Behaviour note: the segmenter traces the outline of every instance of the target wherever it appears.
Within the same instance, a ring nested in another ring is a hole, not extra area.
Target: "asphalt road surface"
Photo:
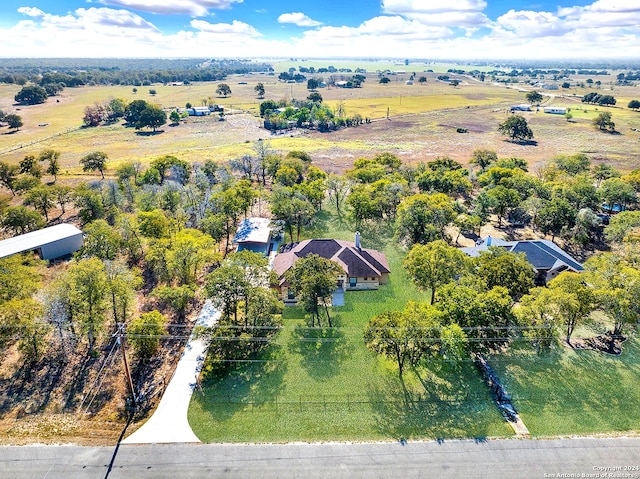
[[[251,445],[203,444],[123,445],[116,447],[40,446],[0,447],[0,478],[23,479],[165,478],[172,479],[195,478],[393,478],[560,478],[588,477],[607,478],[640,478],[640,438],[623,438],[607,439],[580,438],[555,440],[492,440],[357,444],[328,443],[324,444]]]

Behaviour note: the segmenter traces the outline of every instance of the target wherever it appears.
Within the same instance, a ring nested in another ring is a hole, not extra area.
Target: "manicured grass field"
[[[491,363],[503,379],[524,422],[533,436],[581,435],[637,431],[640,420],[640,396],[637,391],[640,380],[640,341],[635,336],[623,343],[623,353],[618,357],[587,350],[575,350],[559,345],[548,356],[537,356],[530,348],[516,349],[500,357],[494,357]]]
[[[302,308],[286,308],[284,316],[284,327],[266,353],[257,361],[238,365],[234,372],[223,380],[204,382],[202,392],[194,395],[189,412],[189,421],[198,437],[205,442],[251,442],[392,440],[402,438],[415,438],[508,436],[512,433],[489,398],[487,391],[472,363],[466,362],[456,365],[434,362],[420,372],[421,379],[409,371],[405,376],[408,394],[404,395],[394,363],[378,358],[366,348],[363,341],[364,328],[371,316],[388,309],[401,309],[408,300],[423,300],[425,296],[416,290],[404,275],[401,265],[403,255],[383,227],[375,230],[362,229],[363,246],[382,249],[387,254],[392,270],[390,283],[376,291],[346,292],[346,306],[333,309],[335,329],[308,329]],[[325,213],[317,226],[328,237],[352,239],[352,232],[333,215]]]

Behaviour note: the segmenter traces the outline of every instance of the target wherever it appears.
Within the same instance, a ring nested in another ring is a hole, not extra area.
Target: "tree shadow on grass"
[[[248,408],[255,407],[270,403],[277,403],[277,398],[281,391],[283,381],[287,368],[287,363],[283,360],[278,345],[272,344],[256,358],[238,363],[224,378],[207,378],[203,383],[203,387],[195,393],[194,400],[200,403],[202,408],[213,421],[225,421],[231,419],[235,414]]]
[[[36,364],[26,363],[11,376],[0,380],[0,417],[12,410],[17,406],[22,406],[22,412],[27,414],[41,412],[49,405],[52,394],[60,382],[65,373],[66,361],[64,355],[58,354],[52,354]]]
[[[329,223],[336,224],[342,226],[339,217],[324,209],[315,214],[313,218],[313,222],[307,231],[311,237],[321,237],[322,232],[327,231]]]
[[[290,351],[302,355],[301,364],[312,379],[326,379],[338,374],[343,360],[348,356],[347,342],[340,328],[340,315],[336,315],[333,319],[334,328],[312,328],[300,325],[296,326],[288,346]]]
[[[496,361],[490,360],[512,398],[514,405],[533,435],[602,433],[635,429],[640,415],[640,399],[633,395],[628,395],[620,393],[636,383],[640,369],[636,367],[637,358],[633,356],[608,356],[592,350],[573,350],[559,343],[548,355],[537,356],[534,352],[522,350]]]
[[[511,139],[507,139],[504,141],[511,143],[522,146],[538,146],[538,141],[534,140],[525,140]]]
[[[382,250],[386,247],[389,242],[393,240],[394,231],[393,224],[388,221],[377,221],[373,222],[365,222],[359,226],[358,230],[361,234],[361,242],[363,248]]]
[[[136,131],[136,135],[140,136],[144,136],[146,137],[159,135],[165,132],[163,131],[165,130],[158,130],[154,131]]]
[[[97,362],[97,356],[95,357],[88,353],[87,353],[80,364],[75,371],[75,375],[68,388],[68,392],[64,406],[65,409],[74,409],[78,407],[82,400],[82,394],[81,394],[89,380],[89,373],[92,369],[92,366]]]
[[[358,225],[345,213],[339,215],[335,212],[334,205],[328,209],[324,209],[315,215],[313,225],[306,231],[310,237],[322,238],[327,237],[327,232],[333,230],[352,232],[353,236],[346,238],[335,238],[338,239],[344,239],[353,242],[355,238],[355,232],[359,231],[361,234],[362,247],[372,249],[384,249],[387,243],[393,239],[394,230],[392,221],[365,221]]]
[[[485,412],[489,412],[488,416],[496,418],[494,407],[487,394],[481,393],[467,394],[463,379],[452,381],[452,371],[439,371],[419,379],[418,384],[410,384],[405,391],[399,378],[389,377],[379,384],[370,388],[369,395],[379,432],[384,435],[395,438],[442,438],[485,437],[490,435],[491,420],[481,417]]]

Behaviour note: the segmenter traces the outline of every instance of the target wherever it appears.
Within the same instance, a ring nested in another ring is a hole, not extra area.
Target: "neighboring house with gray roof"
[[[499,247],[515,253],[524,253],[528,261],[533,267],[536,273],[535,280],[537,284],[544,284],[554,278],[563,271],[581,272],[585,270],[580,263],[552,242],[547,240],[536,240],[506,241],[495,238],[489,237],[482,239],[473,247],[460,248],[463,252],[472,257],[478,257],[482,251],[487,251],[491,247]]]
[[[289,290],[289,286],[284,275],[295,263],[298,259],[314,254],[333,261],[340,265],[344,273],[338,277],[336,286],[339,293],[345,290],[374,290],[387,283],[390,271],[386,255],[376,250],[362,248],[360,244],[360,235],[356,232],[356,242],[351,242],[332,239],[312,239],[290,244],[283,245],[273,263],[273,269],[278,277],[278,287],[285,304],[294,304],[297,300]]]

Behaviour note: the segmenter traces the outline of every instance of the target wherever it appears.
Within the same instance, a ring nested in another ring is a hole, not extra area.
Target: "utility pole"
[[[136,396],[126,354],[125,345],[125,338],[123,332],[124,328],[124,324],[121,324],[118,329],[118,334],[117,341],[120,346],[122,354],[126,377],[127,377],[128,384],[133,402],[134,408],[137,407],[137,403]]]

